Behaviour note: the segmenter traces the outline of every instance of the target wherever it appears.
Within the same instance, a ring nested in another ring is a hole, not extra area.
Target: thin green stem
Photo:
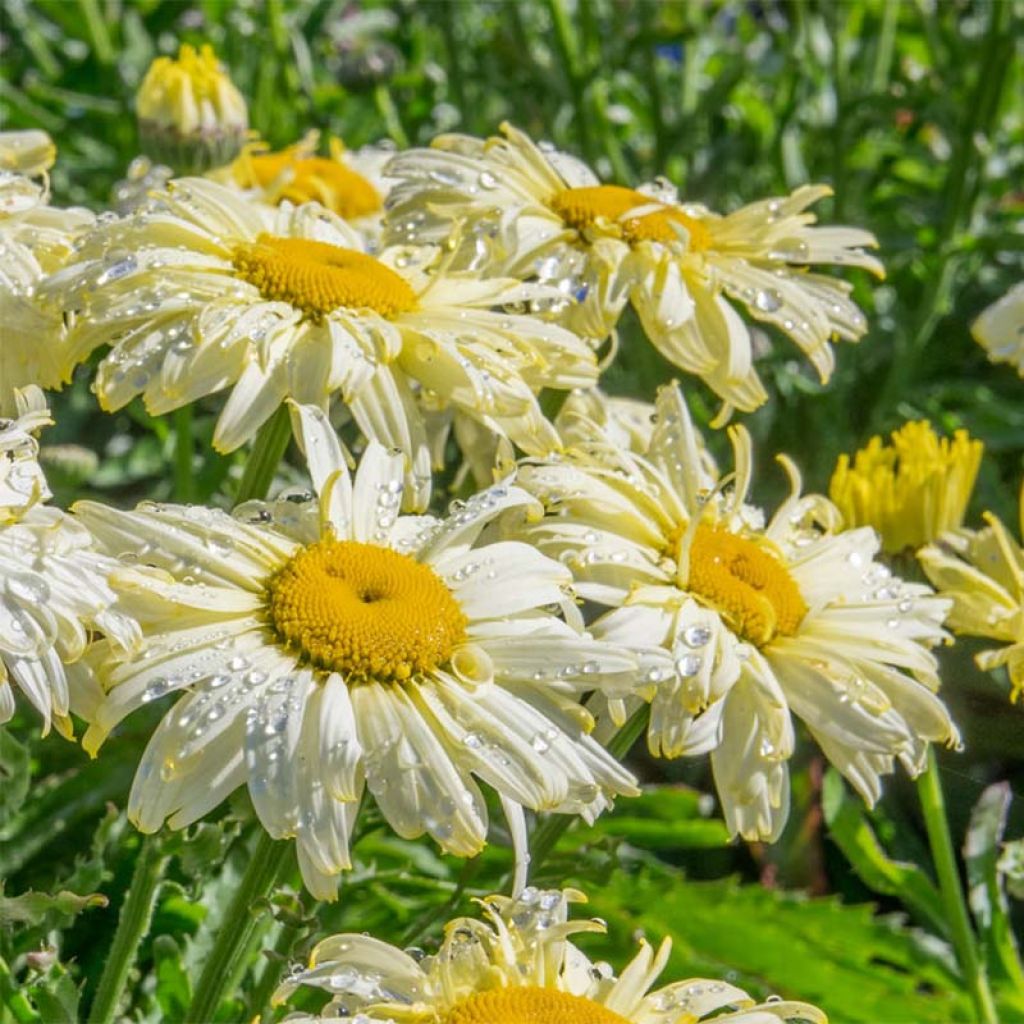
[[[590,116],[586,107],[585,86],[585,77],[582,70],[578,49],[570,19],[563,0],[547,0],[546,5],[550,14],[554,31],[554,39],[562,66],[565,70],[575,114],[574,120],[583,157],[589,162],[593,162],[594,154],[590,126]]]
[[[378,110],[384,120],[389,135],[400,148],[406,148],[410,147],[410,141],[402,123],[396,104],[388,86],[384,83],[378,83],[374,90],[374,96]]]
[[[568,827],[576,820],[575,816],[567,814],[552,814],[537,826],[531,838],[530,847],[530,870],[536,872],[547,859]],[[649,720],[650,706],[645,703],[637,710],[607,744],[608,751],[617,759],[622,760],[646,728]]]
[[[917,787],[940,891],[958,962],[975,1010],[975,1017],[979,1024],[998,1024],[998,1018],[986,975],[978,955],[952,842],[934,747],[929,745],[927,770],[918,777]]]
[[[248,458],[235,500],[237,505],[249,500],[266,498],[275,472],[286,450],[291,437],[290,415],[287,406],[282,404],[260,429]]]
[[[939,322],[951,306],[958,268],[963,258],[963,250],[954,244],[955,236],[970,221],[977,199],[976,182],[981,173],[982,158],[975,141],[978,134],[987,135],[998,111],[1010,61],[1006,58],[1007,22],[1013,5],[996,0],[991,6],[991,16],[983,51],[978,62],[978,76],[966,111],[945,182],[942,206],[944,213],[933,248],[936,261],[914,325],[908,333],[897,333],[889,371],[875,406],[874,427],[879,427],[895,402],[903,396]]]
[[[901,0],[884,0],[881,25],[876,46],[874,62],[871,79],[871,91],[876,94],[885,91],[888,86],[899,19]]]
[[[261,830],[258,842],[225,916],[224,923],[208,956],[186,1019],[193,1024],[207,1024],[215,1019],[216,1012],[223,999],[236,989],[249,959],[250,947],[261,918],[254,910],[271,892],[283,872],[291,854],[291,843],[275,840]]]
[[[85,18],[88,31],[93,43],[93,52],[101,63],[105,65],[113,64],[115,57],[115,52],[107,28],[106,22],[96,0],[79,0],[79,6]]]
[[[114,1019],[131,969],[135,961],[140,944],[148,931],[160,886],[168,859],[159,849],[159,840],[153,836],[143,836],[131,881],[122,907],[114,937],[88,1018],[90,1024],[110,1024]]]
[[[193,498],[193,468],[192,407],[190,404],[177,409],[174,415],[175,438],[174,491],[175,500],[180,503],[188,503]]]

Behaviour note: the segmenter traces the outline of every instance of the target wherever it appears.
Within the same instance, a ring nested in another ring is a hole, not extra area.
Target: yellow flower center
[[[338,308],[371,309],[387,319],[411,309],[416,305],[416,294],[403,278],[373,257],[357,251],[314,240],[278,237],[263,233],[254,242],[240,245],[234,250],[232,260],[237,276],[258,288],[265,300],[286,302],[300,310],[310,319],[318,320]]]
[[[293,151],[251,155],[237,162],[235,176],[242,187],[258,186],[264,190],[279,183],[273,198],[278,202],[287,200],[297,204],[316,201],[346,219],[356,219],[379,211],[382,207],[381,196],[370,182],[340,161],[319,157],[298,158]]]
[[[521,987],[476,993],[456,1004],[449,1012],[444,1024],[627,1024],[625,1018],[588,999],[552,989],[533,987]]]
[[[633,245],[643,241],[678,242],[679,236],[673,225],[683,226],[689,234],[689,250],[702,251],[710,247],[711,237],[707,229],[699,220],[689,217],[674,207],[664,206],[649,196],[628,188],[612,185],[602,185],[561,190],[549,203],[550,208],[570,226],[579,231],[585,231],[601,220],[618,224],[626,240]],[[655,206],[660,208],[636,217],[625,217],[632,209]]]
[[[777,635],[794,636],[808,609],[797,585],[778,559],[751,541],[725,530],[701,524],[697,527],[690,550],[688,589],[717,609],[729,627],[746,640],[760,647],[766,645]]]
[[[427,566],[393,550],[362,543],[326,539],[300,550],[271,580],[266,589],[269,621],[279,640],[317,668],[340,672],[349,680],[399,681],[430,671],[449,660],[454,648],[465,638],[466,616],[441,579]]]

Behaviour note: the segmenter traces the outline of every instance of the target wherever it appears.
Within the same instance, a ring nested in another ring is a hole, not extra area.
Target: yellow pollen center
[[[342,673],[349,680],[401,681],[430,671],[449,660],[454,648],[465,638],[466,617],[446,586],[431,568],[393,550],[363,543],[326,539],[302,549],[270,580],[266,591],[269,622],[279,641],[290,650],[298,650],[305,661],[319,668]]]
[[[628,1024],[625,1018],[588,999],[552,989],[533,987],[522,987],[481,992],[472,995],[456,1004],[449,1012],[443,1024]]]
[[[643,241],[676,242],[680,239],[673,225],[683,226],[689,234],[689,250],[702,252],[711,246],[710,234],[702,222],[686,215],[676,208],[659,204],[652,197],[628,188],[612,185],[602,185],[567,189],[557,193],[549,203],[550,208],[570,226],[578,231],[585,231],[601,220],[618,223],[624,237],[632,245]],[[625,216],[634,208],[656,206],[660,208],[636,217]]]
[[[318,320],[338,308],[371,309],[387,319],[413,308],[416,303],[415,293],[402,277],[373,257],[357,251],[314,240],[279,237],[263,233],[254,242],[240,245],[234,250],[232,261],[237,276],[258,288],[264,299],[289,303],[311,319]]]
[[[697,527],[690,550],[688,589],[719,611],[728,626],[743,638],[759,647],[766,645],[778,634],[794,636],[808,610],[797,585],[778,559],[751,541],[727,531],[702,524]]]
[[[287,200],[297,204],[316,201],[346,219],[356,219],[379,211],[382,207],[382,199],[375,187],[360,174],[338,161],[320,157],[297,158],[291,150],[278,153],[251,155],[246,159],[244,169],[251,180],[240,182],[245,187],[254,184],[266,190],[281,178],[281,184],[274,197],[277,202]]]

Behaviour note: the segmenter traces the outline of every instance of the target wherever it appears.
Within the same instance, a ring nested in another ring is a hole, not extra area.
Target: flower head
[[[65,737],[73,734],[69,713],[73,697],[65,667],[83,656],[92,629],[104,632],[113,648],[126,649],[135,641],[134,624],[114,609],[115,595],[106,582],[107,573],[115,566],[112,559],[97,552],[86,529],[58,509],[43,505],[50,494],[37,460],[38,448],[34,432],[51,421],[40,391],[32,388],[17,393],[19,418],[0,422],[0,724],[9,721],[15,710],[13,686],[17,686],[42,717],[44,735],[53,724]]]
[[[802,186],[790,196],[758,201],[724,217],[678,198],[674,187],[663,181],[636,190],[602,183],[580,161],[533,143],[526,135],[505,124],[502,136],[485,140],[442,135],[429,150],[411,150],[397,156],[387,169],[395,181],[388,203],[388,238],[442,242],[457,228],[462,258],[468,264],[556,285],[562,297],[547,307],[580,334],[601,342],[613,329],[626,301],[631,301],[652,343],[677,367],[702,378],[724,401],[723,417],[734,407],[748,412],[768,397],[753,366],[752,337],[736,306],[795,340],[825,382],[835,365],[830,340],[857,340],[866,330],[865,317],[849,298],[850,286],[842,280],[810,270],[817,265],[860,266],[881,275],[881,265],[863,249],[877,244],[869,232],[847,227],[816,227],[808,208],[830,191],[824,186]]]
[[[215,175],[217,180],[234,184],[274,206],[286,201],[298,205],[307,202],[317,202],[348,221],[362,221],[382,213],[384,187],[379,167],[394,154],[384,149],[376,162],[365,151],[349,152],[336,137],[330,140],[330,156],[317,156],[318,134],[312,131],[301,141],[275,153],[264,143],[255,143],[246,147],[232,164]]]
[[[531,507],[532,498],[505,482],[453,508],[447,520],[400,515],[403,458],[371,443],[352,481],[334,432],[321,411],[306,407],[296,411],[318,501],[308,494],[288,494],[274,503],[248,502],[232,516],[212,509],[146,504],[130,513],[82,502],[75,511],[109,550],[131,563],[111,580],[144,629],[144,649],[135,659],[117,658],[99,644],[91,661],[107,696],[96,704],[84,745],[94,752],[111,729],[138,706],[171,693],[181,695],[150,740],[129,799],[129,816],[144,831],[190,824],[246,783],[263,826],[276,838],[295,837],[305,882],[319,898],[333,898],[337,873],[350,865],[349,839],[365,785],[396,832],[410,839],[427,832],[447,851],[464,857],[477,853],[487,837],[487,810],[476,777],[494,787],[509,806],[596,815],[615,794],[635,792],[630,775],[587,734],[593,722],[577,701],[587,691],[621,695],[634,687],[635,661],[625,650],[584,637],[575,609],[568,570],[522,542],[481,542],[481,531],[503,509]]]
[[[953,604],[947,623],[956,633],[999,641],[1006,645],[981,652],[975,659],[984,671],[1007,665],[1012,688],[1011,699],[1016,700],[1024,690],[1024,547],[997,517],[988,512],[985,516],[987,527],[977,531],[963,529],[950,532],[918,552],[918,558],[930,581],[943,596],[952,600]],[[1024,489],[1022,485],[1020,500],[1021,515],[1018,536],[1024,538]]]
[[[945,637],[940,624],[949,605],[922,585],[900,581],[875,559],[879,543],[870,528],[840,531],[838,511],[822,496],[801,496],[799,471],[787,458],[780,458],[793,492],[769,520],[747,500],[754,462],[750,437],[741,427],[730,430],[736,468],[724,477],[703,450],[678,387],[668,385],[658,394],[656,426],[644,455],[620,450],[596,424],[557,460],[528,460],[519,473],[522,485],[543,501],[550,516],[517,528],[539,548],[572,568],[581,596],[613,608],[591,626],[595,635],[636,648],[646,664],[652,702],[648,740],[653,753],[671,757],[709,752],[728,827],[746,838],[777,838],[787,818],[789,794],[787,763],[794,749],[793,713],[802,719],[829,758],[870,803],[881,794],[880,776],[892,771],[897,757],[912,774],[921,771],[929,741],[957,742],[956,729],[934,691],[938,685],[936,660],[928,648]]]
[[[764,1024],[771,1021],[825,1024],[825,1014],[809,1004],[780,1000],[760,1004],[732,984],[704,978],[675,981],[651,991],[671,952],[671,941],[666,938],[656,950],[645,942],[618,978],[604,965],[595,965],[569,938],[577,934],[603,932],[606,926],[598,920],[569,920],[569,904],[585,902],[585,896],[576,890],[537,890],[529,887],[516,898],[490,896],[480,901],[485,919],[459,918],[448,922],[440,951],[417,962],[407,953],[363,933],[331,936],[315,946],[307,969],[294,971],[275,994],[275,1003],[283,1002],[300,986],[312,986],[332,994],[320,1017],[296,1016],[290,1020],[350,1019],[397,1024],[666,1024],[696,1024],[707,1019],[726,1024]]]
[[[203,179],[182,179],[155,198],[152,208],[98,227],[88,238],[79,260],[47,281],[48,294],[79,313],[70,341],[78,359],[113,339],[113,350],[101,361],[94,386],[105,409],[118,409],[140,393],[151,413],[161,414],[233,385],[213,438],[216,448],[227,452],[246,442],[286,398],[324,406],[339,393],[365,435],[404,451],[416,489],[409,499],[424,508],[430,484],[430,457],[420,400],[426,392],[531,452],[556,447],[557,435],[542,413],[535,395],[544,387],[569,388],[593,383],[598,371],[590,347],[567,331],[537,318],[500,312],[499,308],[545,291],[516,281],[447,271],[438,250],[391,248],[369,256],[359,233],[317,204],[274,208],[250,202],[233,190]]]
[[[136,96],[136,112],[144,148],[154,158],[168,163],[180,171],[222,165],[230,161],[240,149],[248,129],[247,104],[208,44],[198,49],[183,43],[176,58],[161,56],[152,61]]]
[[[927,420],[907,423],[891,435],[891,445],[885,445],[877,435],[854,456],[852,466],[848,455],[840,455],[830,485],[830,497],[842,514],[846,527],[871,526],[881,535],[883,551],[894,554],[909,549],[914,550],[961,525],[973,491],[983,452],[982,443],[969,437],[965,430],[957,430],[952,439],[939,438]]]
[[[970,328],[975,341],[985,349],[991,361],[995,363],[1010,363],[1024,377],[1024,281],[1011,288],[1007,294],[984,310]]]

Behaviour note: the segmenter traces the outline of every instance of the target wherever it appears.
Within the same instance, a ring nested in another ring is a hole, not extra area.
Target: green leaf
[[[1006,977],[1024,999],[1024,977],[1018,947],[1009,923],[1007,902],[997,866],[1012,795],[1009,783],[1003,782],[987,787],[971,812],[964,849],[969,889],[969,903],[980,933],[982,951],[993,975]]]
[[[619,870],[600,888],[590,890],[592,912],[608,921],[609,933],[602,941],[583,943],[588,953],[621,965],[631,953],[638,930],[654,943],[666,935],[673,939],[673,951],[663,979],[672,980],[694,977],[722,978],[742,987],[760,999],[775,994],[816,1004],[828,1013],[831,1024],[877,1024],[881,1021],[936,1024],[973,1020],[970,1005],[952,971],[947,948],[932,938],[927,941],[892,918],[878,918],[870,905],[847,906],[835,899],[813,899],[729,880],[689,881],[678,870],[650,861],[629,872]]]
[[[24,803],[29,787],[31,777],[28,748],[16,740],[7,729],[0,728],[0,821],[8,822]],[[0,833],[7,831],[0,828]]]
[[[3,888],[0,884],[0,924],[40,924],[49,913],[68,916],[73,916],[87,909],[108,906],[108,899],[100,893],[81,895],[65,890],[53,894],[31,891],[22,894],[16,897],[7,897],[3,895]]]
[[[26,987],[26,993],[37,1008],[43,1021],[47,1024],[77,1024],[81,1019],[79,1005],[81,993],[71,976],[63,966],[57,964],[47,973],[46,977]]]
[[[830,768],[824,780],[822,802],[830,836],[840,848],[864,883],[877,893],[897,897],[941,935],[948,933],[940,894],[923,870],[915,864],[891,859],[886,853],[868,821],[862,804],[850,794],[840,774]]]
[[[170,935],[158,935],[153,942],[154,977],[156,981],[155,996],[166,1021],[183,1020],[191,1002],[192,992],[189,977],[184,965],[181,948]]]
[[[729,843],[728,832],[722,820],[706,818],[701,810],[701,794],[687,787],[675,786],[655,786],[647,788],[638,798],[619,801],[613,811],[601,816],[590,828],[579,828],[570,833],[572,840],[589,843],[602,836],[623,840],[644,849],[661,851],[688,848],[701,849],[722,847]]]

